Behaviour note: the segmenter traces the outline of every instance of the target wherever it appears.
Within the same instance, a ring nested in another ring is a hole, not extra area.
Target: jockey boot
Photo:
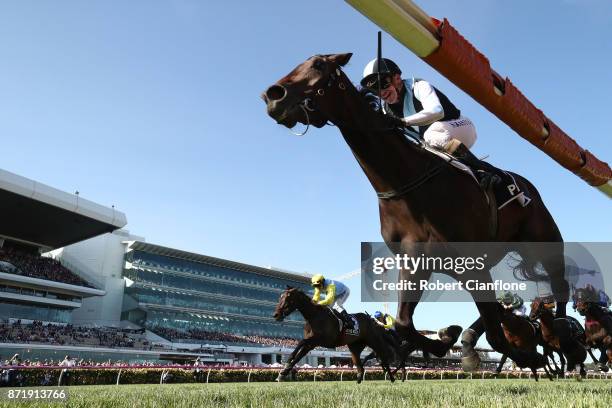
[[[340,314],[345,324],[345,328],[351,330],[353,329],[353,323],[352,319],[349,315],[346,310],[342,310],[342,311]]]
[[[483,188],[486,189],[491,185],[499,183],[502,180],[496,174],[497,169],[487,162],[479,159],[462,143],[455,139],[452,139],[444,148],[444,150],[468,166],[475,170],[475,174]]]

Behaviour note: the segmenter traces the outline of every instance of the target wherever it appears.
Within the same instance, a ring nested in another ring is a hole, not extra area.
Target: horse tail
[[[532,281],[536,282],[547,281],[550,279],[548,275],[544,274],[538,272],[537,267],[539,261],[532,259],[529,257],[521,257],[521,259],[513,268],[513,273],[514,277],[518,280],[527,281]]]

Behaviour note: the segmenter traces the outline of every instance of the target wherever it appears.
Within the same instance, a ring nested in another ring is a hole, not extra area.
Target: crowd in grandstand
[[[108,327],[91,327],[46,323],[35,321],[31,323],[22,323],[19,319],[11,323],[7,322],[0,322],[0,342],[11,343],[32,343],[58,345],[71,345],[97,347],[122,348],[130,348],[150,350],[155,347],[146,339],[142,330],[133,330]],[[153,327],[152,331],[170,341],[185,340],[218,342],[228,344],[237,344],[257,346],[267,346],[293,348],[297,345],[298,340],[286,337],[272,337],[253,335],[238,335],[227,333],[212,332],[199,329],[179,330],[161,327]]]
[[[58,261],[54,259],[33,254],[15,249],[11,247],[2,247],[0,250],[0,272],[11,273],[20,275],[76,285],[91,287],[89,284],[66,268]]]
[[[0,342],[11,343],[36,343],[58,345],[74,345],[96,347],[129,348],[150,349],[151,345],[142,335],[131,331],[107,327],[85,327],[69,325],[47,324],[37,321],[27,324],[17,321],[13,323],[0,323]]]
[[[204,341],[232,343],[247,343],[255,346],[260,345],[265,346],[288,347],[293,347],[297,346],[298,340],[287,337],[273,337],[254,335],[239,335],[227,333],[223,333],[208,331],[200,329],[190,329],[180,330],[164,327],[156,326],[149,329],[162,337],[171,341],[184,340],[194,340],[194,342]]]

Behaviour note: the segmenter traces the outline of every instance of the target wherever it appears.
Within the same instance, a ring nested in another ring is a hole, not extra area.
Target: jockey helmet
[[[513,304],[515,299],[514,300],[514,295],[510,292],[506,292],[502,297],[498,299],[500,303],[501,303],[504,305],[509,306]]]
[[[513,308],[520,308],[524,303],[523,299],[517,294],[514,294],[513,296],[514,298],[512,304]]]
[[[379,311],[377,311],[374,313],[374,317],[377,319],[380,319],[383,315],[383,313]]]
[[[324,283],[325,278],[324,277],[322,274],[317,274],[311,277],[311,285],[314,287],[318,286],[322,286]]]
[[[379,71],[378,60],[376,57],[366,65],[363,72],[363,77],[361,81],[361,86],[371,90],[376,90],[378,87],[378,77],[380,73],[381,83],[379,88],[386,89],[390,84],[390,77],[394,74],[401,74],[402,72],[396,63],[389,59],[385,58],[382,59],[382,63]]]

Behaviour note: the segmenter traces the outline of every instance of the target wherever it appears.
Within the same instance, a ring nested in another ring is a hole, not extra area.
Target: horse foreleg
[[[561,368],[560,376],[563,377],[565,376],[566,360],[564,355],[562,352],[558,352]]]
[[[452,347],[460,336],[462,329],[460,326],[451,326],[443,330],[445,337],[445,341],[431,339],[423,335],[416,330],[413,321],[414,312],[424,291],[417,286],[417,289],[409,291],[409,293],[400,292],[400,301],[398,306],[397,317],[395,325],[396,331],[400,338],[407,340],[421,350],[430,352],[438,357],[444,357]],[[402,281],[409,281],[415,278],[407,271],[402,269],[399,276]],[[430,275],[419,276],[419,279],[428,280]]]
[[[500,374],[503,368],[503,367],[507,360],[508,357],[505,353],[500,360],[500,361],[496,370],[496,373],[499,374]]]
[[[538,382],[539,378],[537,371],[535,368],[531,367],[531,370],[534,376],[536,382]]]
[[[550,381],[553,381],[553,378],[550,372],[546,366],[544,366],[544,368],[545,372],[548,377]]]
[[[304,339],[300,341],[290,356],[283,370],[279,374],[276,381],[280,381],[288,375],[296,364],[309,352],[316,346],[312,340],[313,339]]]

